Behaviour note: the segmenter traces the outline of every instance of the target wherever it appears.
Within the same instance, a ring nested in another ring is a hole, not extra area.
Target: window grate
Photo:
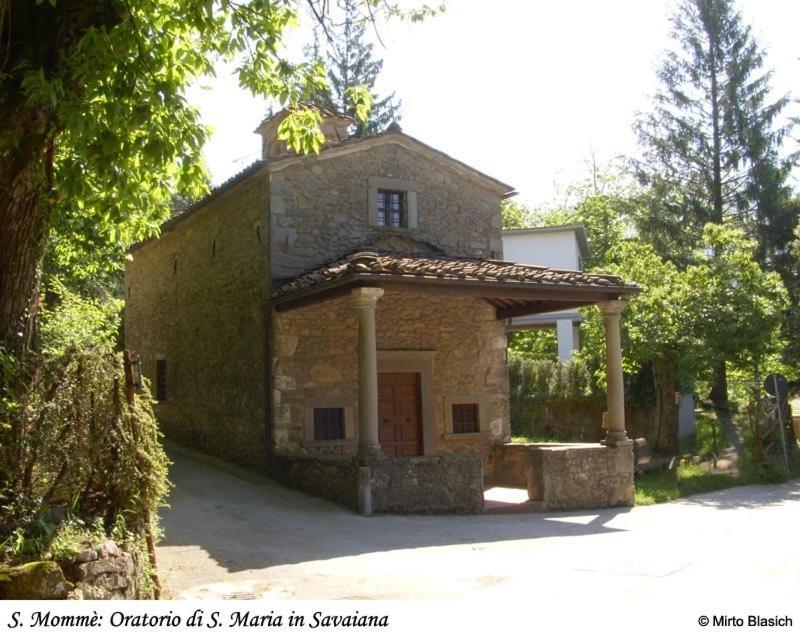
[[[377,196],[377,205],[378,225],[387,227],[400,228],[407,226],[406,213],[406,194],[402,191],[379,190]]]
[[[452,413],[453,433],[457,434],[476,433],[480,431],[479,424],[479,411],[477,402],[467,404],[452,404]]]
[[[344,408],[314,408],[314,439],[318,441],[331,440],[339,440],[345,438],[345,427]]]

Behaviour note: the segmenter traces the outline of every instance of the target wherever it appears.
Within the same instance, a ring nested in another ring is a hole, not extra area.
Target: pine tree
[[[789,193],[784,186],[795,157],[779,158],[779,148],[788,126],[776,126],[778,117],[788,102],[788,96],[769,102],[771,72],[763,72],[764,54],[730,0],[682,0],[672,19],[672,36],[675,46],[666,53],[658,72],[660,83],[652,113],[641,116],[635,126],[645,156],[636,164],[640,181],[653,190],[648,214],[639,220],[641,231],[662,253],[680,263],[696,244],[705,222],[732,223],[743,225],[759,242],[764,265],[776,254],[786,250],[791,239],[791,207],[787,208]]]
[[[789,127],[777,125],[777,118],[789,101],[787,97],[769,101],[771,73],[763,70],[765,56],[735,8],[733,0],[681,0],[672,19],[673,48],[667,51],[658,72],[660,83],[652,113],[640,117],[635,128],[644,151],[643,158],[636,163],[638,178],[649,190],[644,213],[637,219],[642,238],[652,243],[661,254],[683,266],[691,259],[692,249],[698,246],[705,223],[731,223],[744,227],[759,243],[759,254],[765,265],[786,250],[791,240],[792,216],[797,213],[789,204],[789,190],[784,186],[795,157],[779,158],[779,148]],[[717,365],[711,397],[718,405],[727,402],[726,365],[722,360]]]
[[[372,104],[368,121],[357,123],[356,136],[375,135],[386,129],[391,123],[399,120],[401,102],[395,98],[395,92],[381,98],[374,92],[374,86],[383,66],[383,60],[373,58],[374,45],[366,40],[366,26],[369,21],[368,17],[361,15],[358,3],[354,0],[343,0],[341,7],[344,13],[342,22],[334,28],[328,30],[329,41],[323,38],[324,46],[320,42],[319,34],[315,34],[314,44],[306,50],[306,56],[313,60],[320,59],[324,52],[327,62],[330,91],[313,96],[313,100],[325,107],[355,116],[355,111],[348,96],[348,90],[361,85],[368,89],[372,98]]]

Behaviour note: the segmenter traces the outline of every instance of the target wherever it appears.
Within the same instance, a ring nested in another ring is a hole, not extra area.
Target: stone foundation
[[[631,444],[612,447],[599,444],[578,444],[574,445],[545,445],[529,447],[530,464],[528,468],[527,483],[530,500],[542,502],[548,510],[566,510],[634,506],[634,464]]]
[[[41,561],[0,569],[0,599],[23,600],[29,599],[46,600],[71,599],[76,600],[113,600],[136,599],[141,597],[140,586],[141,570],[134,553],[123,551],[111,539],[86,547],[72,558],[63,560],[59,563],[52,561]]]
[[[273,476],[281,483],[287,486],[334,502],[354,510],[358,510],[358,466],[355,458],[333,457],[315,457],[295,455],[274,455],[273,460]]]
[[[371,461],[373,512],[378,513],[417,514],[461,514],[480,513],[483,505],[483,475],[481,457],[476,454],[449,454],[402,458],[379,458]],[[358,510],[358,462],[355,458],[319,457],[281,455],[274,458],[274,477],[285,485],[329,500],[354,510]]]
[[[378,513],[429,514],[477,514],[483,510],[483,474],[481,458],[478,454],[448,454],[403,458],[386,458],[372,462],[372,498],[374,511]]]

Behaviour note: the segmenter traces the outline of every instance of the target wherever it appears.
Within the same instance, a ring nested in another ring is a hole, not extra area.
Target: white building
[[[583,224],[559,226],[504,230],[502,234],[504,260],[567,270],[582,270],[584,261],[589,257],[589,249]],[[578,327],[583,319],[576,309],[557,312],[513,318],[508,330],[537,329],[557,329],[558,353],[560,361],[567,361],[571,359],[573,351],[578,349]]]

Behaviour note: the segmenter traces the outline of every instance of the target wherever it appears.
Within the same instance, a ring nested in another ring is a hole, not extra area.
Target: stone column
[[[375,310],[377,301],[384,293],[384,289],[369,287],[355,288],[351,293],[358,312],[359,340],[358,354],[359,358],[359,387],[358,391],[359,403],[359,458],[362,463],[370,458],[380,454],[378,431],[378,397]]]
[[[611,446],[629,443],[626,433],[625,426],[624,391],[620,334],[620,315],[625,303],[621,300],[604,301],[597,304],[602,313],[605,332],[606,355],[607,399],[607,434],[604,443]]]

